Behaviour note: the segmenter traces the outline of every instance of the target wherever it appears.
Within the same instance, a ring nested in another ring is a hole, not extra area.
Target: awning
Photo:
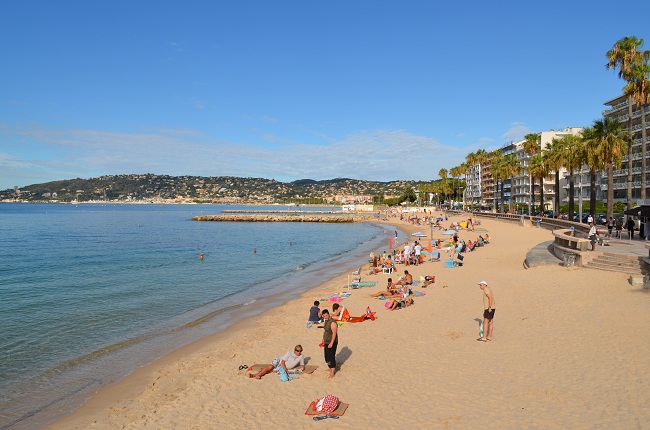
[[[636,216],[643,218],[650,218],[650,206],[639,206],[632,208],[625,211],[624,212],[625,215]]]

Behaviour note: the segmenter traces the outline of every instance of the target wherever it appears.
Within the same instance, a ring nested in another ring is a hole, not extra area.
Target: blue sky
[[[446,2],[424,1],[164,1],[20,1],[0,2],[0,43],[2,59],[0,86],[0,189],[56,180],[132,173],[273,178],[282,181],[344,177],[384,181],[401,179],[436,180],[440,169],[459,165],[470,151],[495,149],[530,132],[585,126],[602,116],[603,102],[619,95],[623,84],[614,71],[605,70],[605,54],[619,38],[630,35],[646,39],[645,49],[650,49],[647,1],[484,1]]]

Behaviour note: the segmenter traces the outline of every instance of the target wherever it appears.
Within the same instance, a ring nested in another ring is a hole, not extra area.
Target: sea
[[[190,219],[198,215],[220,214],[223,209],[288,210],[281,206],[259,207],[224,205],[0,203],[0,429],[36,429],[73,411],[102,387],[116,382],[139,368],[187,344],[223,330],[233,324],[281,304],[339,274],[358,268],[370,252],[385,248],[395,229],[376,223],[197,222]],[[301,208],[306,213],[335,208]],[[306,318],[310,303],[305,303]]]

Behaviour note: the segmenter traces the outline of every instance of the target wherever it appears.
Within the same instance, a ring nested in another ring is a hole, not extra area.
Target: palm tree
[[[540,136],[535,133],[528,133],[524,138],[523,147],[524,151],[531,155],[534,155],[541,150],[540,140]],[[529,207],[530,215],[532,215],[532,209],[534,205],[534,183],[532,175],[528,168],[529,178],[531,183],[530,190]]]
[[[501,166],[503,169],[503,175],[510,178],[511,194],[509,201],[509,209],[512,210],[512,188],[514,180],[514,177],[520,174],[522,170],[521,164],[514,154],[509,154],[503,158]]]
[[[558,218],[560,206],[560,170],[562,167],[561,152],[560,154],[558,139],[553,139],[551,143],[547,145],[544,152],[545,162],[547,166],[555,172],[555,180],[554,189],[555,193],[554,210],[554,216]]]
[[[566,168],[569,174],[569,220],[573,220],[575,203],[574,192],[574,171],[582,166],[583,162],[581,147],[581,137],[577,135],[567,135],[558,140],[558,148],[559,156],[562,161],[562,166]]]
[[[545,159],[541,153],[539,153],[532,156],[529,162],[529,169],[532,178],[537,177],[540,181],[540,214],[545,210],[544,203],[544,192],[543,183],[544,179],[548,174],[550,169],[545,163]]]
[[[588,127],[583,129],[582,134],[582,148],[584,160],[589,169],[590,179],[590,214],[595,220],[596,204],[596,172],[599,170],[603,170],[605,166],[597,151],[598,147],[595,131],[593,127]]]
[[[650,65],[647,64],[650,57],[650,51],[644,51],[638,63],[634,64],[631,79],[624,88],[624,93],[634,100],[635,104],[641,108],[641,156],[642,163],[641,168],[641,191],[640,200],[646,200],[646,152],[647,148],[646,135],[646,119],[645,108],[650,102],[650,80],[647,78],[650,73]]]
[[[643,54],[640,50],[643,44],[643,39],[639,39],[635,37],[623,37],[606,53],[608,61],[606,65],[607,69],[615,68],[619,69],[618,77],[627,81],[628,85],[634,80],[634,65],[642,62]],[[632,149],[633,137],[632,122],[633,116],[632,103],[633,101],[632,92],[626,92],[628,100],[628,155],[627,184],[627,207],[629,210],[632,206]],[[644,182],[642,188],[646,188]],[[641,161],[645,163],[645,158]]]
[[[466,155],[466,161],[465,161],[468,167],[468,172],[475,168],[478,163],[477,159],[477,155],[473,152],[472,152]],[[471,203],[473,207],[474,205],[474,197],[472,194],[471,199]],[[471,190],[469,191],[473,193],[473,186]],[[471,185],[475,185],[473,180]]]
[[[496,195],[499,191],[499,182],[501,182],[501,190],[500,195],[501,199],[501,203],[503,206],[503,181],[502,183],[503,175],[503,169],[502,165],[503,161],[503,152],[500,150],[496,150],[489,153],[491,168],[490,166],[490,171],[492,175],[495,179],[495,203],[494,207],[496,212],[500,212],[498,203],[498,199],[496,199]]]
[[[604,118],[599,120],[595,120],[593,124],[593,140],[597,147],[598,159],[601,159],[607,170],[607,195],[606,216],[608,219],[613,216],[613,206],[614,192],[613,175],[614,165],[617,169],[621,169],[623,154],[627,152],[626,134],[621,123],[618,120],[610,118]]]
[[[482,206],[483,202],[483,176],[485,176],[485,169],[484,169],[486,165],[489,160],[489,156],[487,151],[483,149],[478,149],[475,154],[476,159],[476,163],[481,166],[481,173],[479,193],[480,197],[479,198],[479,206]]]

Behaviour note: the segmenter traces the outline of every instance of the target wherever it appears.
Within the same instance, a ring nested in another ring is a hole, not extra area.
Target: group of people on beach
[[[324,358],[328,368],[329,377],[334,377],[336,373],[336,354],[339,337],[338,323],[342,321],[350,321],[357,318],[351,318],[347,309],[339,303],[332,303],[332,313],[327,309],[320,309],[320,301],[315,301],[310,309],[307,323],[308,329],[313,324],[322,324],[323,336],[320,346],[324,348]],[[414,305],[413,292],[411,288],[414,283],[412,274],[408,270],[404,270],[404,274],[394,283],[392,277],[388,277],[386,289],[371,295],[371,297],[391,300],[390,305],[385,306],[392,311]],[[370,263],[376,269],[381,266],[383,270],[388,267],[391,274],[395,267],[395,263],[400,261],[407,266],[412,264],[417,265],[422,262],[420,258],[423,254],[421,245],[416,241],[412,247],[407,242],[401,252],[370,254]],[[274,358],[269,365],[262,368],[256,373],[249,373],[249,377],[259,379],[265,375],[274,371],[280,373],[281,377],[288,374],[290,370],[304,371],[305,365],[302,346],[298,343],[293,351],[289,351],[282,356]],[[486,281],[481,281],[478,285],[482,291],[484,304],[483,321],[478,341],[487,342],[491,341],[493,330],[493,320],[496,306],[494,296]],[[475,242],[460,240],[456,232],[449,242],[449,247],[458,253],[471,251],[478,246],[482,246],[490,241],[489,235],[480,235]],[[435,276],[427,275],[424,279],[423,288],[435,283]],[[473,230],[474,223],[468,219],[468,229]],[[442,240],[436,242],[436,248],[441,249]],[[357,317],[361,321],[366,317]],[[438,224],[441,219],[435,220]]]

